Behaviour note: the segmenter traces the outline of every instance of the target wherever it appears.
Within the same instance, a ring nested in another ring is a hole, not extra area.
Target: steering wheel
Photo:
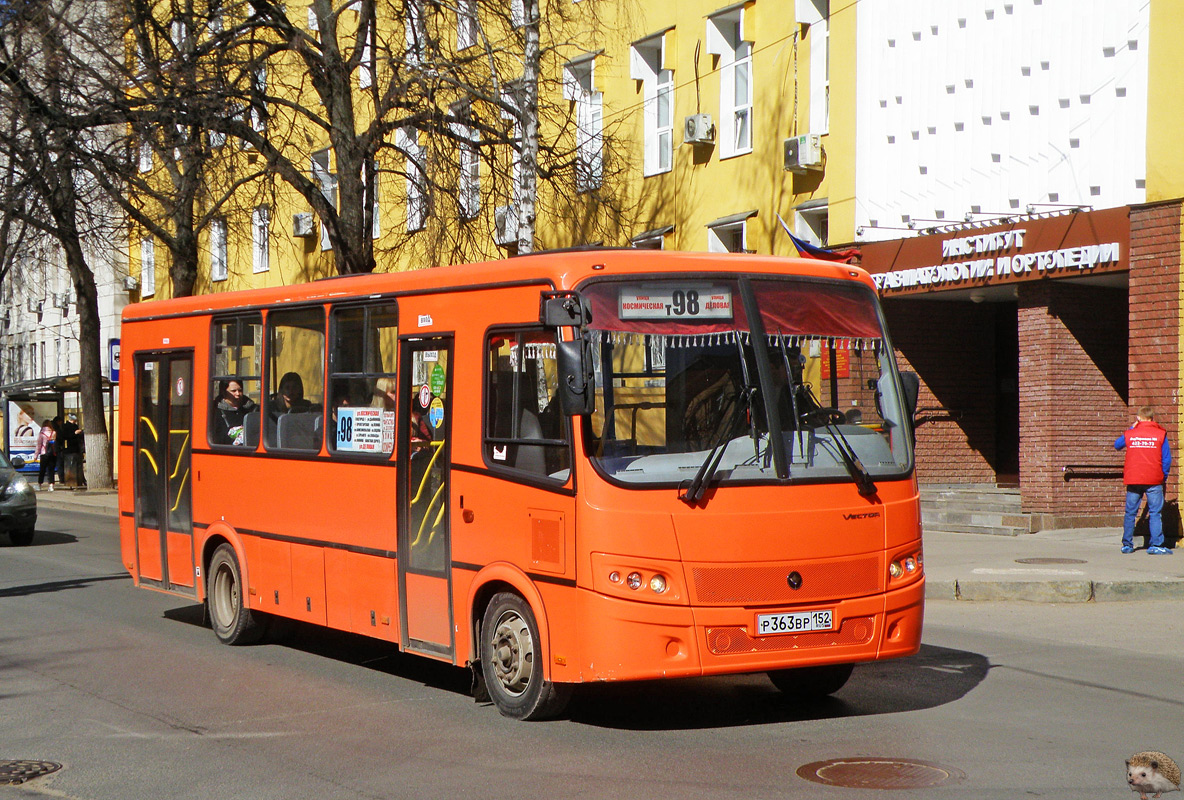
[[[822,407],[803,412],[800,416],[803,423],[808,426],[813,427],[819,427],[827,425],[836,425],[845,423],[847,421],[845,415],[841,411],[836,408],[830,407]]]

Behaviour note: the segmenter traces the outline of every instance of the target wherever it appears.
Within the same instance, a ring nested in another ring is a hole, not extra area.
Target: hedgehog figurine
[[[1161,752],[1145,751],[1132,756],[1126,761],[1127,771],[1127,781],[1131,790],[1140,794],[1140,800],[1147,800],[1148,793],[1159,799],[1162,793],[1179,790],[1181,782],[1181,770],[1173,759]]]

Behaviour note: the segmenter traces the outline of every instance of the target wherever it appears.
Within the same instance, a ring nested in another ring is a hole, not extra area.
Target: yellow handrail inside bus
[[[159,474],[159,470],[157,465],[153,457],[151,452],[145,448],[141,448],[139,452],[147,457],[153,470],[154,474]]]
[[[183,454],[188,443],[191,432],[187,430],[170,430],[170,434],[175,434],[184,433],[185,437],[178,454],[177,464],[173,474],[169,476],[170,480],[176,477],[181,466],[182,462],[179,454]]]
[[[187,468],[183,476],[180,484],[177,488],[176,495],[176,501],[169,511],[171,512],[175,512],[179,506],[182,495],[182,491],[187,482],[190,472]]]
[[[427,523],[432,509],[440,499],[447,485],[442,483],[433,496],[425,512],[415,539],[412,543],[412,547],[417,546],[424,532],[424,527]],[[431,533],[428,538],[429,544],[434,537],[434,534],[442,520],[445,508],[442,502],[436,519],[432,524]]]
[[[442,451],[444,440],[430,442],[429,446],[435,449],[424,472],[419,485],[413,498],[409,501],[409,505],[413,505],[420,501],[424,488],[427,484],[430,477],[432,468]]]
[[[147,425],[151,433],[154,440],[156,441],[160,440],[158,434],[154,426],[149,418],[141,416],[140,421]]]

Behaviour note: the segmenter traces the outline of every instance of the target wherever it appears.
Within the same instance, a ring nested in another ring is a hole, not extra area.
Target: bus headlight
[[[657,594],[665,592],[667,588],[666,577],[660,574],[655,574],[650,580],[649,585],[650,589]]]
[[[909,581],[920,575],[923,571],[923,561],[921,549],[915,551],[898,554],[889,564],[888,571],[890,583],[898,581]]]
[[[631,572],[626,579],[627,584],[631,590],[638,590],[642,584],[642,579],[640,573],[636,572]]]
[[[683,580],[682,566],[679,562],[597,553],[592,553],[592,588],[599,593],[633,601],[652,602],[666,604],[686,604],[687,593]]]

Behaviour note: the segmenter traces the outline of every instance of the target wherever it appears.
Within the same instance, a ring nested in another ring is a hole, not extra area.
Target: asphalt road
[[[45,760],[62,764],[61,770],[17,787],[0,787],[0,797],[139,798],[536,798],[867,798],[869,789],[829,786],[799,777],[799,767],[832,759],[872,762],[875,782],[943,776],[941,785],[909,790],[906,795],[939,798],[1129,798],[1122,760],[1137,750],[1157,749],[1184,761],[1184,630],[1178,603],[1048,604],[929,602],[924,650],[915,658],[860,667],[837,697],[804,707],[787,701],[761,676],[591,686],[577,696],[566,719],[543,723],[514,723],[468,697],[467,672],[393,652],[389,645],[300,627],[286,643],[233,648],[219,645],[192,603],[134,588],[119,565],[116,526],[110,518],[44,510],[37,540],[28,548],[0,547],[0,761]]]

